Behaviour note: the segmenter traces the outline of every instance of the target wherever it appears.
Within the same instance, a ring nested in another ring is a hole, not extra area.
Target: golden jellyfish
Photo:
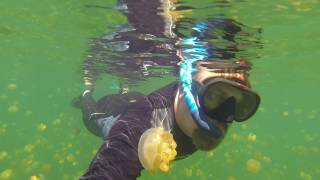
[[[3,94],[0,95],[0,100],[5,100],[9,97],[7,95]]]
[[[249,133],[247,137],[248,141],[253,142],[255,142],[257,137],[256,138],[256,134],[252,133]]]
[[[10,90],[16,90],[17,86],[15,83],[11,83],[9,84],[8,84],[7,88]]]
[[[57,125],[61,124],[61,119],[58,118],[53,121],[53,125],[57,126]]]
[[[286,117],[289,116],[289,112],[288,111],[284,111],[283,113],[282,111],[282,115]]]
[[[39,123],[41,124],[38,124],[37,129],[42,132],[46,130],[47,129],[47,125],[43,123]]]
[[[249,159],[246,164],[247,166],[247,170],[252,173],[258,173],[260,171],[261,165],[259,161],[254,159]]]
[[[8,157],[8,153],[5,151],[1,152],[0,153],[0,161],[6,159]]]
[[[235,142],[240,140],[240,135],[239,134],[233,133],[231,136],[232,140]]]
[[[214,151],[210,150],[212,151],[208,151],[207,154],[207,156],[211,158],[212,157],[214,156]]]
[[[11,179],[13,174],[13,170],[11,169],[7,169],[3,171],[2,171],[0,175],[0,179],[4,179],[3,180],[7,179]]]
[[[248,125],[246,124],[241,124],[241,129],[245,130],[246,129],[248,128]]]
[[[10,105],[8,108],[8,112],[12,113],[16,113],[18,111],[18,107],[15,105]]]
[[[204,174],[203,170],[199,169],[197,169],[196,172],[196,176],[200,176],[200,177],[204,175]]]
[[[39,180],[41,179],[37,176],[34,175],[30,177],[30,180]]]
[[[72,154],[70,154],[66,157],[67,161],[72,162],[75,160],[75,156]]]
[[[312,180],[312,176],[309,174],[303,171],[300,172],[300,177],[304,180]]]
[[[26,146],[25,144],[24,151],[28,152],[32,152],[35,146],[32,144],[27,144]]]
[[[176,149],[177,145],[173,138],[173,136],[170,131],[166,131],[160,127],[158,128],[151,128],[144,132],[140,138],[138,146],[138,156],[141,163],[144,168],[149,171],[154,172],[159,170],[163,172],[168,172],[170,168],[170,164],[175,158],[177,154]]]
[[[192,175],[192,169],[190,168],[185,168],[184,170],[185,174],[187,177],[191,177]]]

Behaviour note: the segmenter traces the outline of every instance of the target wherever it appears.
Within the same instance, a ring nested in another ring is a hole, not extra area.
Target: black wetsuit
[[[143,168],[138,158],[138,143],[141,135],[148,129],[153,127],[155,122],[155,118],[160,118],[164,120],[166,124],[169,124],[172,129],[173,136],[177,144],[177,158],[181,158],[196,151],[195,147],[192,143],[190,138],[183,133],[176,123],[173,110],[174,99],[178,88],[178,82],[175,82],[154,92],[147,96],[141,97],[135,102],[126,107],[117,119],[110,130],[108,136],[104,138],[105,140],[90,165],[86,173],[80,178],[81,180],[88,179],[126,180],[133,180],[140,176],[140,173]],[[109,108],[113,102],[106,102],[100,100],[98,104],[103,105],[102,107],[96,107],[101,109],[106,107],[105,104],[109,103]],[[85,104],[83,111],[85,113],[92,111],[92,107]],[[110,112],[105,112],[105,117],[110,116]],[[99,111],[100,117],[95,118],[101,118],[101,111]],[[102,98],[106,100],[109,98]],[[87,103],[85,100],[83,103]]]

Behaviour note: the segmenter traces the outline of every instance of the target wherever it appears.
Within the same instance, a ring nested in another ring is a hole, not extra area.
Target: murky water
[[[82,124],[80,112],[71,106],[72,99],[82,93],[84,86],[82,80],[84,64],[90,55],[94,55],[96,42],[117,29],[127,27],[127,18],[116,6],[116,1],[89,0],[41,1],[17,1],[1,0],[0,5],[0,115],[0,179],[28,179],[37,177],[41,179],[77,179],[86,169],[102,141],[89,133]],[[158,174],[154,175],[143,172],[140,179],[254,179],[320,179],[319,154],[320,143],[318,130],[320,102],[316,101],[320,90],[317,58],[320,54],[318,50],[320,43],[320,2],[316,0],[266,1],[188,1],[178,2],[178,7],[184,7],[184,18],[189,20],[181,22],[180,26],[191,27],[192,23],[220,17],[232,19],[248,27],[245,32],[256,35],[254,41],[258,39],[259,45],[249,46],[236,55],[248,57],[253,65],[251,76],[252,86],[261,94],[262,103],[258,113],[247,122],[233,125],[224,141],[214,152],[198,152],[187,159],[176,162],[170,174]],[[143,65],[131,71],[134,74],[116,73],[128,62],[121,59],[113,66],[119,68],[101,72],[96,79],[95,95],[97,98],[105,94],[118,92],[120,82],[129,82],[130,89],[148,93],[176,79],[174,62],[161,64],[160,58],[156,62],[162,66],[148,66],[155,62],[147,61],[148,75]],[[158,37],[155,41],[166,44],[168,40]],[[191,32],[186,29],[181,28],[180,33],[186,35]],[[168,58],[168,54],[160,52],[157,57],[163,57]],[[108,68],[113,62],[102,63]],[[247,39],[243,39],[239,42],[245,43]],[[256,29],[261,29],[261,33],[257,33]]]

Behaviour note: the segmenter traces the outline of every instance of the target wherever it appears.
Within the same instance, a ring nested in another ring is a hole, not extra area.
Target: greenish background
[[[100,37],[104,33],[110,31],[113,26],[126,23],[126,17],[115,9],[95,8],[88,8],[84,5],[96,5],[112,7],[117,3],[113,0],[20,0],[1,0],[0,7],[0,179],[76,179],[83,174],[101,143],[100,139],[90,134],[82,124],[80,112],[69,105],[72,99],[83,91],[81,68],[89,50],[89,39]],[[319,100],[320,85],[318,56],[320,56],[320,2],[316,0],[280,0],[242,1],[228,0],[230,6],[220,7],[212,6],[214,1],[203,0],[199,1],[188,0],[183,2],[198,8],[188,15],[200,20],[219,14],[233,18],[247,26],[263,28],[262,37],[263,49],[254,49],[261,57],[252,61],[254,66],[251,74],[252,86],[262,95],[262,103],[258,113],[250,120],[245,123],[233,125],[224,141],[214,152],[198,152],[189,158],[174,163],[170,174],[149,174],[143,170],[141,179],[216,179],[220,180],[275,179],[320,179]],[[105,75],[98,81],[95,95],[99,97],[106,93],[116,92],[112,85],[118,80],[110,75]],[[175,77],[144,81],[133,88],[147,93],[172,81]],[[247,166],[248,161],[261,166],[253,173]],[[256,135],[256,140],[248,138]]]

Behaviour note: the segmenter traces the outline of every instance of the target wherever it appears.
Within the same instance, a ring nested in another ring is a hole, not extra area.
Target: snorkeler
[[[241,122],[250,118],[256,111],[260,102],[260,96],[250,89],[248,74],[251,65],[243,59],[237,59],[233,61],[211,60],[212,54],[219,52],[219,48],[214,47],[203,41],[208,29],[218,27],[235,30],[234,35],[240,29],[229,20],[218,19],[198,24],[194,28],[195,32],[191,38],[180,38],[178,44],[185,47],[176,53],[181,60],[180,65],[180,80],[172,83],[147,95],[136,92],[128,92],[124,88],[122,93],[104,96],[97,103],[93,97],[93,83],[90,78],[85,78],[86,89],[80,99],[78,105],[82,109],[84,123],[90,132],[104,139],[103,143],[86,172],[80,179],[93,179],[132,180],[140,176],[141,169],[154,170],[159,170],[167,172],[171,161],[183,158],[199,150],[212,150],[222,141],[230,125],[236,121]],[[153,32],[146,26],[140,26],[138,21],[134,27],[140,31],[146,29],[146,33]],[[139,7],[137,3],[127,3],[128,9]],[[155,33],[167,32],[164,27]],[[229,39],[232,33],[227,32]],[[157,155],[159,148],[161,153]],[[157,3],[149,3],[153,5]]]
[[[156,127],[160,120],[165,129],[170,129],[176,144],[177,159],[191,154],[197,150],[211,150],[217,146],[223,138],[229,126],[235,121],[244,121],[251,117],[256,111],[259,104],[259,96],[248,87],[248,80],[242,70],[248,68],[239,61],[235,63],[233,68],[239,69],[237,73],[233,73],[223,72],[215,74],[201,69],[195,74],[192,85],[195,90],[195,97],[197,101],[198,114],[194,115],[188,105],[188,100],[187,96],[183,91],[182,82],[175,82],[154,92],[147,96],[144,96],[138,93],[127,93],[107,96],[98,101],[97,103],[93,100],[91,91],[85,91],[81,101],[82,108],[85,123],[90,131],[99,136],[103,137],[104,141],[86,173],[79,179],[134,179],[140,176],[140,172],[143,168],[138,156],[138,145],[140,138],[144,132],[153,127]],[[206,124],[209,128],[203,127],[202,123]]]

